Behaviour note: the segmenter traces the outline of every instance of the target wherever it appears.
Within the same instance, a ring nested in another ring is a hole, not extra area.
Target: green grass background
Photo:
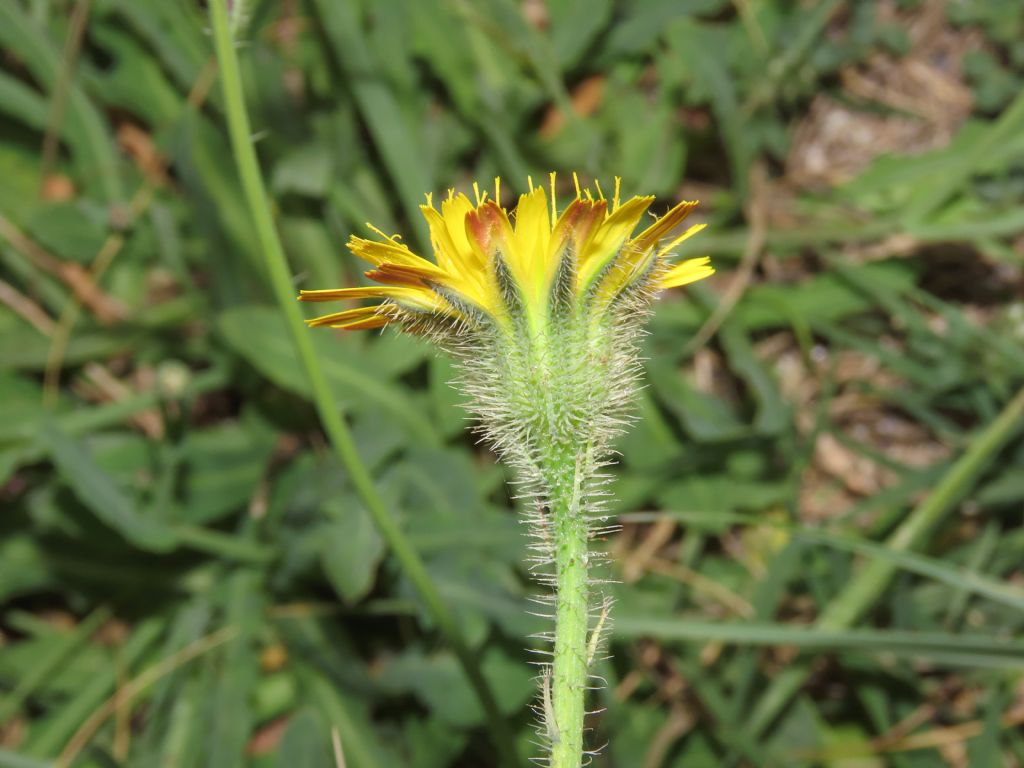
[[[609,743],[594,765],[633,768],[723,766],[1024,766],[1023,527],[1024,295],[1024,19],[1015,0],[989,3],[513,0],[251,2],[237,34],[254,138],[296,288],[337,286],[362,279],[342,243],[369,221],[427,253],[421,195],[501,177],[509,195],[552,170],[622,183],[624,194],[658,194],[660,212],[682,197],[701,197],[709,229],[686,245],[690,255],[712,254],[720,275],[659,302],[645,349],[648,385],[613,475],[623,531],[604,540],[616,603],[605,686],[594,695],[593,744]],[[454,653],[325,441],[302,367],[264,271],[264,260],[231,153],[205,9],[189,0],[4,0],[0,15],[0,767],[90,766],[333,767],[332,729],[350,766],[470,767],[496,765],[490,730]],[[337,335],[310,332],[325,375],[386,508],[412,542],[478,660],[524,756],[532,753],[530,634],[549,628],[531,615],[524,539],[502,469],[468,433],[447,361],[421,342],[392,333]],[[835,181],[796,184],[787,158],[806,148],[805,120],[821,97],[884,120],[920,116],[851,95],[844,72],[899,67],[918,45],[908,26],[931,7],[947,34],[975,36],[960,77],[974,101],[943,141],[886,153]]]

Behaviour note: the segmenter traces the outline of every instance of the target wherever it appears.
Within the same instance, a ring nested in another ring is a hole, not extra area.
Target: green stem
[[[585,693],[588,686],[588,616],[589,594],[588,567],[588,522],[581,504],[582,458],[570,445],[555,451],[544,469],[549,494],[556,581],[556,624],[553,663],[550,681],[552,708],[548,714],[548,735],[551,741],[550,768],[579,768],[582,762],[585,707]]]
[[[382,501],[335,402],[295,299],[295,292],[286,258],[272,218],[271,208],[252,141],[250,125],[225,0],[213,0],[210,4],[216,55],[220,70],[231,144],[246,200],[255,226],[271,287],[286,321],[301,363],[309,379],[314,403],[328,438],[338,458],[347,471],[351,484],[409,579],[419,593],[434,621],[455,653],[485,712],[498,755],[496,763],[513,767],[517,762],[513,737],[482,674],[478,661],[465,642],[454,616],[436,588],[418,554]]]

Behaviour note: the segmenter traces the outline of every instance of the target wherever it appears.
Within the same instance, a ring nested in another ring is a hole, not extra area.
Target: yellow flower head
[[[633,298],[697,281],[714,273],[707,257],[669,264],[673,248],[705,227],[699,223],[667,239],[698,203],[681,202],[637,235],[632,234],[654,200],[652,196],[634,197],[621,204],[618,178],[610,205],[598,185],[596,195],[576,184],[576,197],[559,215],[555,195],[555,173],[550,174],[550,199],[544,187],[531,186],[511,213],[500,205],[500,180],[496,178],[493,201],[474,184],[476,203],[451,189],[437,211],[429,195],[421,208],[429,226],[435,261],[416,255],[395,236],[389,237],[370,226],[384,240],[370,240],[353,236],[347,247],[374,267],[364,274],[381,285],[300,292],[300,301],[376,298],[384,302],[325,315],[308,321],[310,325],[354,330],[380,327],[397,320],[432,328],[508,328],[522,320],[532,329],[542,329],[552,313],[569,307],[596,318]]]
[[[587,540],[605,528],[607,467],[614,459],[614,440],[633,420],[631,409],[642,373],[639,351],[649,302],[660,290],[694,282],[714,273],[707,257],[671,263],[671,251],[704,227],[698,224],[672,235],[697,204],[683,201],[634,236],[654,197],[634,197],[621,203],[618,178],[611,201],[576,184],[576,196],[560,213],[555,198],[555,174],[551,174],[550,192],[531,183],[512,212],[501,206],[498,179],[492,201],[474,185],[476,201],[450,191],[437,210],[429,197],[422,210],[428,223],[435,260],[422,259],[397,239],[376,231],[381,240],[352,237],[347,247],[373,267],[365,273],[377,286],[301,291],[301,301],[377,298],[381,303],[332,313],[306,322],[312,325],[348,329],[378,328],[397,321],[407,331],[427,335],[451,354],[459,374],[452,382],[467,398],[466,407],[478,418],[477,431],[513,469],[533,536],[531,566],[543,583],[559,585],[554,601],[557,620],[556,640],[545,675],[555,693],[544,733],[553,726],[576,736],[575,755],[579,756],[584,701],[565,692],[582,692],[588,676],[580,648],[601,635],[588,622],[588,569],[600,560],[600,552],[587,552]],[[552,764],[579,764],[578,758],[562,759],[552,750]]]

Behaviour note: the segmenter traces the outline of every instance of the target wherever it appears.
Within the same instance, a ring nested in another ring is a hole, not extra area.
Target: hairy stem
[[[588,524],[581,502],[582,467],[585,457],[567,445],[561,450],[555,450],[545,470],[550,494],[549,502],[552,522],[556,585],[556,623],[552,677],[552,721],[547,724],[551,742],[550,768],[580,768],[583,752],[583,733],[588,672],[587,658],[589,589],[588,576]]]
[[[450,346],[464,375],[459,382],[480,422],[485,437],[516,472],[521,497],[529,498],[525,511],[531,537],[531,568],[542,585],[552,588],[555,623],[552,662],[543,668],[540,735],[546,746],[548,768],[580,768],[586,754],[584,737],[586,692],[590,686],[589,668],[608,618],[609,600],[600,601],[601,614],[591,630],[592,573],[603,553],[588,551],[595,524],[604,524],[607,475],[600,470],[612,462],[611,442],[629,422],[628,407],[636,388],[636,326],[617,315],[596,318],[573,309],[553,290],[548,325],[533,323],[515,312],[517,296],[510,288],[509,322],[461,346],[457,341]]]
[[[631,395],[631,349],[627,339],[617,348],[610,347],[608,329],[567,314],[554,317],[550,328],[516,326],[509,335],[497,338],[495,359],[479,368],[481,377],[469,390],[481,396],[477,403],[488,435],[518,472],[520,481],[537,502],[532,519],[537,563],[549,567],[540,580],[553,588],[555,627],[551,665],[545,668],[542,693],[544,738],[548,745],[548,768],[580,768],[585,754],[584,733],[590,659],[600,637],[590,629],[592,555],[589,550],[593,521],[602,514],[599,467],[608,462],[608,444],[622,424],[622,403]]]
[[[553,442],[542,453],[542,470],[547,488],[555,572],[555,644],[551,675],[551,710],[547,715],[548,737],[551,742],[550,768],[579,768],[583,760],[583,735],[588,672],[587,656],[590,596],[588,543],[590,538],[590,528],[583,502],[583,487],[589,462],[589,449],[570,443]]]

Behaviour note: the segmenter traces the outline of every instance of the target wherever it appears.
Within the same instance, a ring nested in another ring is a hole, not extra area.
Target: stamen
[[[475,180],[473,183],[473,190],[475,195],[476,201],[476,206],[478,207],[482,205],[482,201],[478,184]]]
[[[532,176],[528,176],[528,183],[529,191],[532,193],[534,190],[534,185],[532,180]]]
[[[596,186],[600,200],[605,200],[605,198],[598,179],[595,178],[594,182]]]
[[[620,204],[620,193],[621,177],[615,176],[615,185],[613,201],[613,212],[619,208]]]
[[[390,242],[395,243],[400,239],[400,235],[388,235],[378,228],[372,224],[366,221],[366,226],[372,231],[381,237]]]
[[[553,229],[557,219],[556,190],[556,172],[552,171],[550,174],[551,202],[551,223]]]
[[[496,176],[494,180],[495,188],[495,192],[494,199],[497,204],[501,206],[500,185],[500,177]]]
[[[432,201],[432,192],[429,192],[425,193],[426,203],[428,207],[432,208],[434,207]]]
[[[575,187],[576,195],[577,200],[581,199],[581,190],[578,175],[574,170],[573,174],[573,178]]]

